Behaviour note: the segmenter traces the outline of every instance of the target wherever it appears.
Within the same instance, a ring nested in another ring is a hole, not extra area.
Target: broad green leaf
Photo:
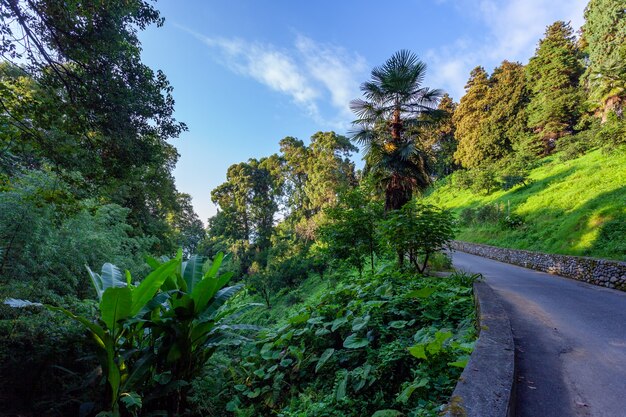
[[[131,372],[125,380],[124,383],[124,388],[131,387],[129,388],[135,387],[146,377],[154,364],[155,355],[150,349],[146,349],[143,355],[132,365]]]
[[[102,286],[102,282],[101,278],[99,274],[93,272],[89,267],[90,266],[86,266],[86,268],[89,274],[92,284],[97,295],[98,300],[101,300],[103,291]]]
[[[196,283],[203,279],[202,271],[203,265],[205,261],[204,258],[198,255],[193,255],[184,265],[184,269],[182,275],[186,284],[187,291],[191,293]]]
[[[420,359],[427,359],[424,345],[423,344],[419,344],[408,348],[409,353],[413,356]]]
[[[374,413],[371,417],[397,417],[405,415],[399,411],[390,409],[386,409],[388,410],[379,410]]]
[[[117,322],[122,319],[129,317],[132,305],[132,294],[130,288],[126,287],[118,288],[110,287],[104,291],[100,305],[100,309],[102,321],[106,324],[108,329],[112,331],[116,328]]]
[[[7,298],[3,303],[13,308],[38,307],[42,307],[44,305],[43,304],[20,299],[11,298]]]
[[[102,327],[97,324],[91,322],[87,319],[83,317],[77,316],[68,310],[64,309],[64,308],[47,305],[43,305],[50,311],[59,312],[76,321],[80,323],[93,333],[94,338],[97,343],[101,348],[105,348],[105,341],[106,335],[105,331]]]
[[[232,286],[223,288],[217,292],[212,300],[206,300],[211,302],[207,306],[203,307],[196,302],[195,311],[201,314],[200,320],[203,321],[211,318],[214,313],[242,288],[243,288],[243,284],[239,284]],[[204,302],[201,298],[199,302]],[[200,308],[204,308],[204,311],[200,309]]]
[[[366,338],[358,337],[356,333],[353,333],[345,339],[345,340],[342,347],[350,349],[355,349],[363,347],[368,345],[370,341]]]
[[[390,328],[401,329],[407,326],[407,321],[403,320],[396,320],[398,321],[393,321],[389,323]]]
[[[158,268],[161,264],[162,263],[158,260],[150,256],[146,256],[145,259],[146,263],[153,269],[154,269]]]
[[[340,382],[337,387],[335,395],[337,401],[338,401],[345,397],[346,395],[347,384],[349,379],[349,373],[346,372],[345,376]]]
[[[102,266],[100,278],[101,276],[102,288],[103,292],[110,288],[125,287],[126,283],[119,268],[114,265],[110,263],[106,263]]]
[[[204,276],[204,279],[209,278],[214,278],[216,275],[219,269],[224,258],[224,256],[223,252],[219,252],[213,260],[211,266],[207,272]]]
[[[406,292],[406,297],[417,298],[423,299],[427,298],[435,292],[436,292],[436,288],[430,287],[425,287],[420,289],[411,291],[407,293]]]
[[[306,312],[289,318],[288,322],[293,325],[295,325],[306,322],[310,317],[310,313]]]
[[[341,317],[336,319],[332,322],[331,331],[333,331],[333,333],[336,329],[340,327],[348,321],[346,317]]]
[[[133,392],[128,393],[122,393],[121,396],[120,401],[125,405],[127,409],[142,409],[142,399],[137,393]]]
[[[420,379],[416,384],[415,382],[408,386],[400,393],[396,399],[398,402],[405,403],[410,399],[410,397],[417,388],[423,387],[427,385],[429,381],[427,377]]]
[[[132,292],[132,302],[131,315],[133,316],[137,314],[154,296],[166,279],[180,267],[180,259],[173,259],[162,264],[148,275]]]
[[[457,361],[451,362],[449,362],[448,365],[451,366],[461,368],[465,368],[469,360],[469,356],[468,355],[460,357]]]
[[[196,314],[204,310],[212,297],[232,278],[233,274],[232,271],[217,277],[205,275],[203,279],[194,286],[191,296],[194,299]]]
[[[370,318],[369,314],[364,316],[355,318],[352,322],[352,331],[355,332],[360,330],[365,327],[368,323],[370,319]]]
[[[315,371],[317,373],[327,361],[328,361],[335,351],[335,349],[333,348],[327,348],[323,353],[319,359],[316,366]]]

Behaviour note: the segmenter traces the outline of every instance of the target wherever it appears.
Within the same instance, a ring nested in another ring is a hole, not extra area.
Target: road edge
[[[619,290],[626,291],[626,262],[597,258],[552,254],[540,252],[506,248],[482,244],[460,241],[453,241],[449,244],[452,249],[502,262],[581,281],[598,286]]]
[[[498,297],[487,283],[481,281],[474,283],[474,293],[478,322],[479,336],[469,360],[457,384],[446,408],[445,417],[514,417],[515,372],[514,353],[514,345],[510,321]]]

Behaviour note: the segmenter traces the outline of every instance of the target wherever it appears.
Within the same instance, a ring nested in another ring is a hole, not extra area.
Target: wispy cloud
[[[287,48],[279,47],[273,44],[246,41],[242,39],[206,36],[179,25],[177,26],[191,34],[210,48],[219,52],[218,61],[235,73],[254,79],[274,91],[284,94],[304,110],[307,115],[323,126],[336,129],[345,129],[352,117],[349,108],[350,100],[359,96],[359,85],[368,67],[363,57],[336,45],[321,43],[302,35],[296,35],[293,45]],[[327,110],[327,103],[332,110]]]
[[[425,58],[430,62],[431,74],[430,80],[434,87],[441,87],[447,90],[458,100],[464,92],[464,85],[472,68],[481,64],[489,71],[503,60],[520,61],[524,63],[533,54],[539,39],[543,36],[546,26],[558,20],[570,21],[575,31],[583,24],[583,12],[588,0],[455,0],[453,6],[464,12],[469,13],[484,24],[487,30],[484,36],[460,39],[446,47],[428,51]]]

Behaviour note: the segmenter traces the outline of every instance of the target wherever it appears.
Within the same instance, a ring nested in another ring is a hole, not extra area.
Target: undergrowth
[[[316,278],[309,284],[310,295],[300,304],[288,308],[274,307],[277,323],[264,329],[253,342],[242,346],[237,350],[221,354],[218,367],[215,361],[203,377],[194,382],[194,403],[202,413],[225,409],[233,416],[370,416],[380,410],[389,410],[389,415],[436,416],[447,401],[472,349],[475,337],[474,310],[471,287],[474,277],[454,274],[447,278],[431,278],[400,272],[390,265],[373,275],[360,279],[353,276],[333,284],[331,290]]]

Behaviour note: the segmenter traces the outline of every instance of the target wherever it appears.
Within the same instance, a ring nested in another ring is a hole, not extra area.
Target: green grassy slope
[[[495,223],[476,223],[462,227],[457,239],[518,249],[534,250],[543,252],[626,260],[626,152],[607,154],[597,150],[573,160],[562,162],[555,155],[541,160],[541,165],[531,172],[532,183],[526,186],[519,186],[507,191],[499,190],[488,195],[476,194],[468,190],[460,190],[449,184],[438,185],[424,198],[427,202],[449,208],[459,214],[464,208],[474,208],[490,204],[497,204],[524,218],[524,225],[511,231]]]

